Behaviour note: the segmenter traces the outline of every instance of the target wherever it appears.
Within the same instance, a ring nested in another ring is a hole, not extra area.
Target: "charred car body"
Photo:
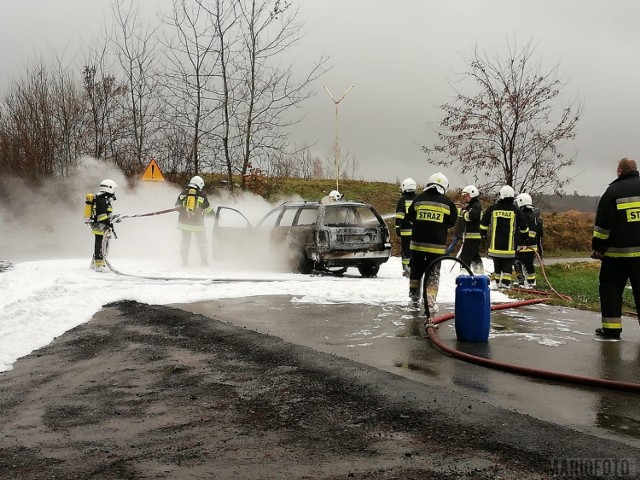
[[[390,232],[383,219],[373,206],[359,201],[341,201],[324,204],[310,201],[286,202],[272,209],[253,227],[242,213],[229,207],[218,207],[213,232],[214,255],[216,248],[238,242],[239,234],[243,232],[245,238],[250,237],[252,243],[263,242],[268,246],[269,253],[283,259],[288,269],[296,273],[328,272],[338,275],[342,274],[350,267],[356,267],[363,277],[371,277],[377,274],[381,264],[387,261],[391,253]],[[245,222],[244,227],[229,227],[229,222],[223,220],[231,214],[227,209],[242,216]]]

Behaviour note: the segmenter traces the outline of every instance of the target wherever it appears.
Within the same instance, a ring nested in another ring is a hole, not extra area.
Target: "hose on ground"
[[[501,362],[467,353],[448,346],[437,336],[437,325],[454,317],[453,312],[436,317],[425,323],[426,332],[432,343],[440,350],[455,358],[468,362],[494,369],[531,377],[609,389],[632,392],[640,392],[640,384],[636,383],[611,380],[575,375],[538,369]],[[491,310],[498,310],[516,308],[528,305],[543,303],[546,299],[538,298],[502,304],[492,305]]]

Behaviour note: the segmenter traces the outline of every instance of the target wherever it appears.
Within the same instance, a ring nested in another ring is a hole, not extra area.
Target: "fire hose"
[[[636,383],[611,380],[575,375],[539,369],[497,361],[464,352],[446,345],[439,337],[437,333],[438,325],[455,317],[453,313],[445,314],[431,319],[426,309],[427,318],[424,325],[428,337],[435,346],[443,352],[461,360],[490,368],[520,375],[582,385],[632,392],[640,392],[640,384]],[[545,302],[547,298],[536,298],[490,306],[491,311],[516,308]],[[471,271],[461,260],[451,257],[446,258],[457,261],[473,276]],[[441,260],[437,259],[433,264]],[[428,272],[432,265],[427,268]]]

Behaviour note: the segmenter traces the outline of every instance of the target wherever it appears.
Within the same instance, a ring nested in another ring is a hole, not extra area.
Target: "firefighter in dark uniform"
[[[104,256],[106,253],[103,248],[105,237],[109,235],[113,228],[113,222],[118,220],[113,214],[112,201],[116,200],[115,194],[115,190],[118,186],[112,179],[105,179],[100,184],[94,199],[91,226],[94,237],[94,252],[91,264],[91,268],[98,272],[105,272],[105,263]]]
[[[192,236],[195,236],[196,242],[199,252],[202,265],[208,265],[207,244],[204,222],[204,216],[212,213],[213,207],[210,203],[204,190],[204,180],[199,176],[194,176],[177,198],[175,205],[179,211],[178,226],[182,233],[182,237],[180,251],[183,265],[187,267]]]
[[[521,210],[526,218],[529,229],[528,233],[523,235],[518,235],[515,271],[521,286],[526,289],[533,289],[536,285],[536,274],[534,262],[538,251],[538,246],[543,233],[543,226],[542,219],[538,210],[534,208],[532,199],[530,195],[526,193],[521,193],[516,198],[516,204]]]
[[[449,185],[448,179],[439,172],[430,177],[423,192],[417,195],[408,210],[407,215],[412,225],[410,271],[410,289],[409,293],[413,307],[417,306],[420,298],[420,289],[423,275],[425,277],[422,292],[426,314],[437,311],[436,301],[437,297],[440,267],[440,262],[432,263],[445,255],[448,229],[454,226],[458,217],[456,205],[445,193]],[[432,266],[427,273],[427,268]]]
[[[410,270],[409,266],[410,260],[411,225],[407,217],[408,210],[416,195],[417,184],[415,180],[411,178],[406,178],[401,184],[401,190],[402,194],[397,203],[395,219],[395,231],[400,241],[401,247],[401,259],[403,272],[403,276],[408,277]]]
[[[618,162],[617,174],[618,178],[611,183],[601,198],[598,204],[592,240],[593,257],[602,260],[599,278],[599,293],[601,306],[602,326],[596,330],[596,335],[607,338],[619,338],[622,331],[622,296],[628,280],[631,285],[637,311],[640,301],[640,179],[635,160],[624,158]]]
[[[484,273],[483,263],[479,252],[481,240],[480,229],[480,223],[482,215],[482,206],[479,197],[479,190],[473,185],[468,185],[462,189],[462,193],[464,205],[462,209],[462,216],[464,223],[463,243],[459,259],[475,273],[480,274]]]
[[[510,287],[514,262],[516,254],[515,234],[517,229],[521,234],[528,234],[528,225],[522,212],[514,203],[515,192],[511,186],[505,185],[500,189],[498,201],[486,210],[482,218],[480,228],[482,238],[487,239],[487,234],[490,230],[489,236],[488,255],[492,258],[494,266],[494,272],[491,277],[498,289],[505,289]]]

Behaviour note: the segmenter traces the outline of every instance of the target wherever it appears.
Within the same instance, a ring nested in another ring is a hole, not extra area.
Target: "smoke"
[[[86,258],[88,267],[93,251],[94,237],[89,226],[84,223],[85,194],[97,192],[100,182],[108,177],[118,184],[113,205],[114,213],[124,215],[138,215],[156,212],[172,208],[183,187],[167,182],[128,181],[125,175],[116,167],[89,157],[83,157],[77,172],[73,177],[51,179],[36,187],[18,178],[4,177],[0,182],[0,261],[17,262],[21,261],[66,258]],[[267,250],[268,238],[258,238],[253,228],[247,228],[247,222],[254,226],[273,206],[261,197],[247,192],[232,196],[228,191],[216,190],[208,195],[215,212],[220,206],[227,207],[222,209],[217,221],[233,234],[228,238],[224,235],[213,238],[214,216],[205,217],[208,259],[215,262],[211,268],[248,269],[264,268],[273,269],[283,263]],[[117,268],[118,259],[138,259],[151,260],[161,267],[181,267],[180,246],[181,232],[177,227],[178,212],[171,212],[165,214],[134,218],[125,218],[114,226],[117,237],[110,240],[108,259]],[[200,256],[193,237],[188,262],[195,266],[200,266]],[[216,243],[225,241],[224,247]],[[239,215],[235,210],[241,212],[246,219]]]

